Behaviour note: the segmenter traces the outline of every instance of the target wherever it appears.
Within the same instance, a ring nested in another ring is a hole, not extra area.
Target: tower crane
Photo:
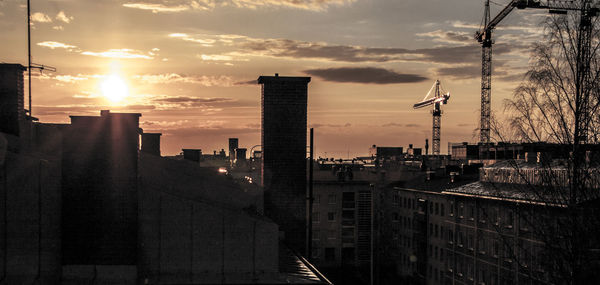
[[[440,155],[440,141],[441,119],[442,112],[441,105],[446,104],[450,97],[450,93],[449,92],[442,94],[443,89],[441,88],[440,81],[436,80],[435,82],[421,102],[414,104],[412,108],[417,109],[422,108],[427,106],[434,105],[432,112],[433,118],[432,143],[432,155]],[[433,97],[429,98],[432,94],[433,90]]]
[[[582,64],[581,69],[577,72],[582,72],[583,78],[589,75],[589,55],[591,40],[591,33],[592,29],[591,18],[598,14],[598,8],[592,5],[592,0],[583,0],[579,1],[567,0],[513,0],[504,7],[494,18],[490,20],[490,11],[489,7],[490,0],[485,0],[484,23],[483,27],[475,33],[475,38],[482,46],[482,66],[481,99],[480,136],[480,142],[485,143],[490,143],[491,90],[492,52],[492,32],[497,25],[515,8],[520,9],[532,8],[541,9],[548,9],[550,14],[566,14],[569,10],[581,12],[580,35],[583,35],[581,43],[581,62],[577,65]],[[584,141],[587,140],[587,134],[582,134],[585,136]],[[587,133],[585,125],[582,129]],[[583,118],[582,123],[588,121]]]

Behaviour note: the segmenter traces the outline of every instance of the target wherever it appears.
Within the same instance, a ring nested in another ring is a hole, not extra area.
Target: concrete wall
[[[96,116],[71,117],[72,124],[64,131],[63,160],[63,193],[62,221],[63,233],[63,264],[82,265],[98,264],[103,265],[134,265],[136,261],[137,231],[137,172],[139,132],[139,114],[117,113],[102,111],[100,117]]]
[[[42,159],[38,156],[22,155],[8,152],[3,165],[0,161],[0,284],[31,284],[37,280],[43,283],[56,283],[59,278],[61,249],[60,244],[60,199],[61,187],[60,180],[61,174],[60,161]]]
[[[228,280],[252,280],[252,276],[278,272],[278,226],[267,220],[251,216],[238,209],[228,209],[201,202],[196,202],[169,194],[142,188],[139,197],[139,239],[140,251],[138,267],[140,273],[139,280],[143,282],[147,279],[150,284],[157,283],[195,284],[208,283],[220,283],[226,275]]]

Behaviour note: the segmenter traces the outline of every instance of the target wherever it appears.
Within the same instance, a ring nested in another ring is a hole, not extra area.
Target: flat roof
[[[288,82],[307,83],[311,81],[311,77],[298,77],[280,76],[277,74],[274,76],[261,76],[257,79],[258,84],[270,83],[277,82],[283,82],[281,81]]]

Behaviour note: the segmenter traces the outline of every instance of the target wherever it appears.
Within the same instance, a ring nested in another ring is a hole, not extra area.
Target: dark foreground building
[[[262,85],[262,117],[261,139],[262,149],[262,180],[265,191],[265,214],[279,224],[290,245],[300,252],[304,252],[306,232],[306,168],[307,114],[307,85],[310,81],[310,77],[284,77],[277,74],[273,76],[262,76],[258,78],[258,83]]]
[[[100,116],[71,116],[71,124],[43,124],[17,118],[9,122],[20,127],[16,135],[0,130],[0,284],[330,284],[310,263],[279,241],[279,226],[264,215],[262,188],[236,180],[209,167],[201,167],[197,161],[171,159],[156,155],[158,140],[149,153],[141,151],[138,144],[142,131],[139,127],[140,114],[102,111]],[[22,92],[13,92],[11,96],[22,96]]]

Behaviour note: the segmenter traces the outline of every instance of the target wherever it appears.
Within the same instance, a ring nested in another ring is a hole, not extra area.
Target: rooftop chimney
[[[160,148],[160,138],[162,134],[160,133],[143,133],[142,136],[142,144],[141,151],[147,153],[159,156],[161,155]]]
[[[307,172],[306,153],[307,131],[307,94],[310,77],[287,77],[277,75],[273,76],[260,76],[257,83],[262,84],[262,114],[261,118],[262,122],[261,140],[262,150],[262,181],[265,192],[265,214],[279,224],[282,231],[284,231],[287,242],[297,251],[304,252],[306,233],[306,182]]]

